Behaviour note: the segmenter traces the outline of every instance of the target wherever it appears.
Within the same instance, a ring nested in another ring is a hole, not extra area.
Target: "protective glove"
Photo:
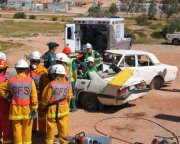
[[[35,111],[31,111],[30,114],[30,116],[32,119],[36,119],[38,117],[38,113]]]

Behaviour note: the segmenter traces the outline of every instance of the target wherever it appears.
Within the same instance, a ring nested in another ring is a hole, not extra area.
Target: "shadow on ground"
[[[180,92],[180,89],[162,89],[161,87],[160,91],[173,92]]]
[[[180,122],[180,116],[171,115],[165,114],[159,114],[155,116],[154,117],[158,119],[171,121],[176,122]]]
[[[104,106],[98,110],[94,111],[90,110],[85,110],[85,111],[93,113],[92,112],[98,113],[97,112],[101,113],[110,114],[111,114],[115,113],[120,110],[132,107],[137,106],[135,104],[131,104],[127,103],[119,106]]]

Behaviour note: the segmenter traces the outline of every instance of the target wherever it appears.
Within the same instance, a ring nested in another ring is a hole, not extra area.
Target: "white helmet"
[[[56,74],[60,74],[65,75],[66,73],[64,66],[59,64],[55,64],[57,65],[53,65],[51,68],[51,72],[52,74],[55,73]]]
[[[39,51],[35,51],[31,53],[30,52],[29,57],[30,59],[39,60],[41,59],[41,55]]]
[[[58,61],[59,61],[63,62],[68,63],[69,58],[68,57],[66,54],[62,53],[57,53],[55,56],[55,60]]]
[[[7,59],[6,54],[2,52],[0,52],[0,59],[2,59],[6,61]]]
[[[27,62],[25,60],[21,59],[19,60],[18,60],[15,66],[15,68],[29,68],[29,66]]]
[[[88,57],[86,60],[86,62],[94,62],[94,58],[92,57]]]
[[[92,45],[89,43],[86,44],[86,49],[91,48],[92,48]]]

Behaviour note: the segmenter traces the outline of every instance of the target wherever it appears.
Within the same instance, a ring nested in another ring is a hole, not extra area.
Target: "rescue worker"
[[[66,136],[68,136],[69,124],[69,115],[68,117],[69,111],[69,106],[71,98],[72,92],[71,86],[69,82],[66,78],[66,71],[63,65],[59,65],[59,64],[52,66],[51,71],[51,72],[53,79],[45,88],[43,92],[43,97],[42,101],[44,106],[44,110],[47,114],[47,129],[46,140],[46,144],[53,144],[54,136],[57,127],[58,131],[58,136],[60,144],[67,144],[67,143],[63,138]]]
[[[82,78],[82,77],[84,73],[87,68],[87,66],[86,62],[81,62],[78,68],[78,78]]]
[[[0,52],[0,59],[2,59],[6,61],[7,59],[6,54],[2,52]]]
[[[43,55],[44,61],[44,65],[47,69],[51,66],[55,64],[55,59],[54,61],[55,53],[55,52],[57,48],[59,45],[58,43],[54,42],[50,42],[46,45],[48,45],[49,49],[50,50]]]
[[[85,60],[86,59],[89,57],[93,57],[95,62],[95,65],[98,71],[101,70],[102,70],[103,63],[102,62],[103,59],[100,54],[96,51],[92,49],[92,45],[89,43],[87,43],[86,46],[86,54],[84,56]]]
[[[28,64],[25,60],[21,59],[16,63],[15,68],[17,72],[17,75],[10,78],[7,83],[7,91],[9,91],[12,96],[12,101],[10,106],[9,115],[9,119],[12,120],[13,133],[14,137],[14,144],[31,144],[32,126],[33,122],[32,118],[36,118],[37,116],[37,112],[38,104],[36,87],[33,79],[27,76],[27,75],[29,68]]]
[[[71,54],[71,48],[70,50],[68,43],[67,46],[63,49],[63,53],[67,55],[69,57],[68,61],[70,72],[70,79],[72,87],[73,93],[73,94],[70,105],[71,110],[70,111],[72,112],[77,111],[76,100],[76,89],[75,87],[77,79],[77,68],[75,63],[73,59],[71,59],[69,55]]]
[[[37,132],[37,136],[45,136],[46,130],[46,115],[43,114],[45,113],[42,113],[41,101],[42,97],[42,92],[44,88],[48,83],[49,82],[47,76],[48,73],[46,68],[42,65],[40,63],[41,58],[41,54],[37,51],[35,51],[29,54],[30,64],[30,69],[28,73],[28,77],[29,76],[34,80],[36,87],[38,98],[38,123],[36,118],[33,123],[33,132]],[[37,129],[38,127],[38,131]]]
[[[6,98],[6,94],[9,94],[5,91],[5,87],[3,90],[3,85],[7,85],[7,79],[5,75],[7,70],[8,65],[6,61],[2,59],[0,59],[0,137],[1,135],[0,139],[3,141],[0,141],[0,143],[7,144],[12,144],[13,140],[13,136],[12,129],[11,121],[9,119],[9,115],[10,101],[9,103],[7,99],[4,98]]]
[[[92,57],[88,57],[86,60],[87,65],[87,69],[85,70],[83,75],[81,76],[83,77],[79,77],[77,78],[85,79],[89,79],[88,73],[94,71],[98,72],[97,71],[97,70],[94,64],[94,58]]]

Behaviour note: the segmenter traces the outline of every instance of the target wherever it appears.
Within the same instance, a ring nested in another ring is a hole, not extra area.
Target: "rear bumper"
[[[144,88],[146,89],[138,90],[133,90],[122,96],[116,96],[102,95],[98,95],[98,97],[97,97],[101,104],[108,105],[119,105],[135,100],[141,97],[145,96],[150,89],[148,88]]]

